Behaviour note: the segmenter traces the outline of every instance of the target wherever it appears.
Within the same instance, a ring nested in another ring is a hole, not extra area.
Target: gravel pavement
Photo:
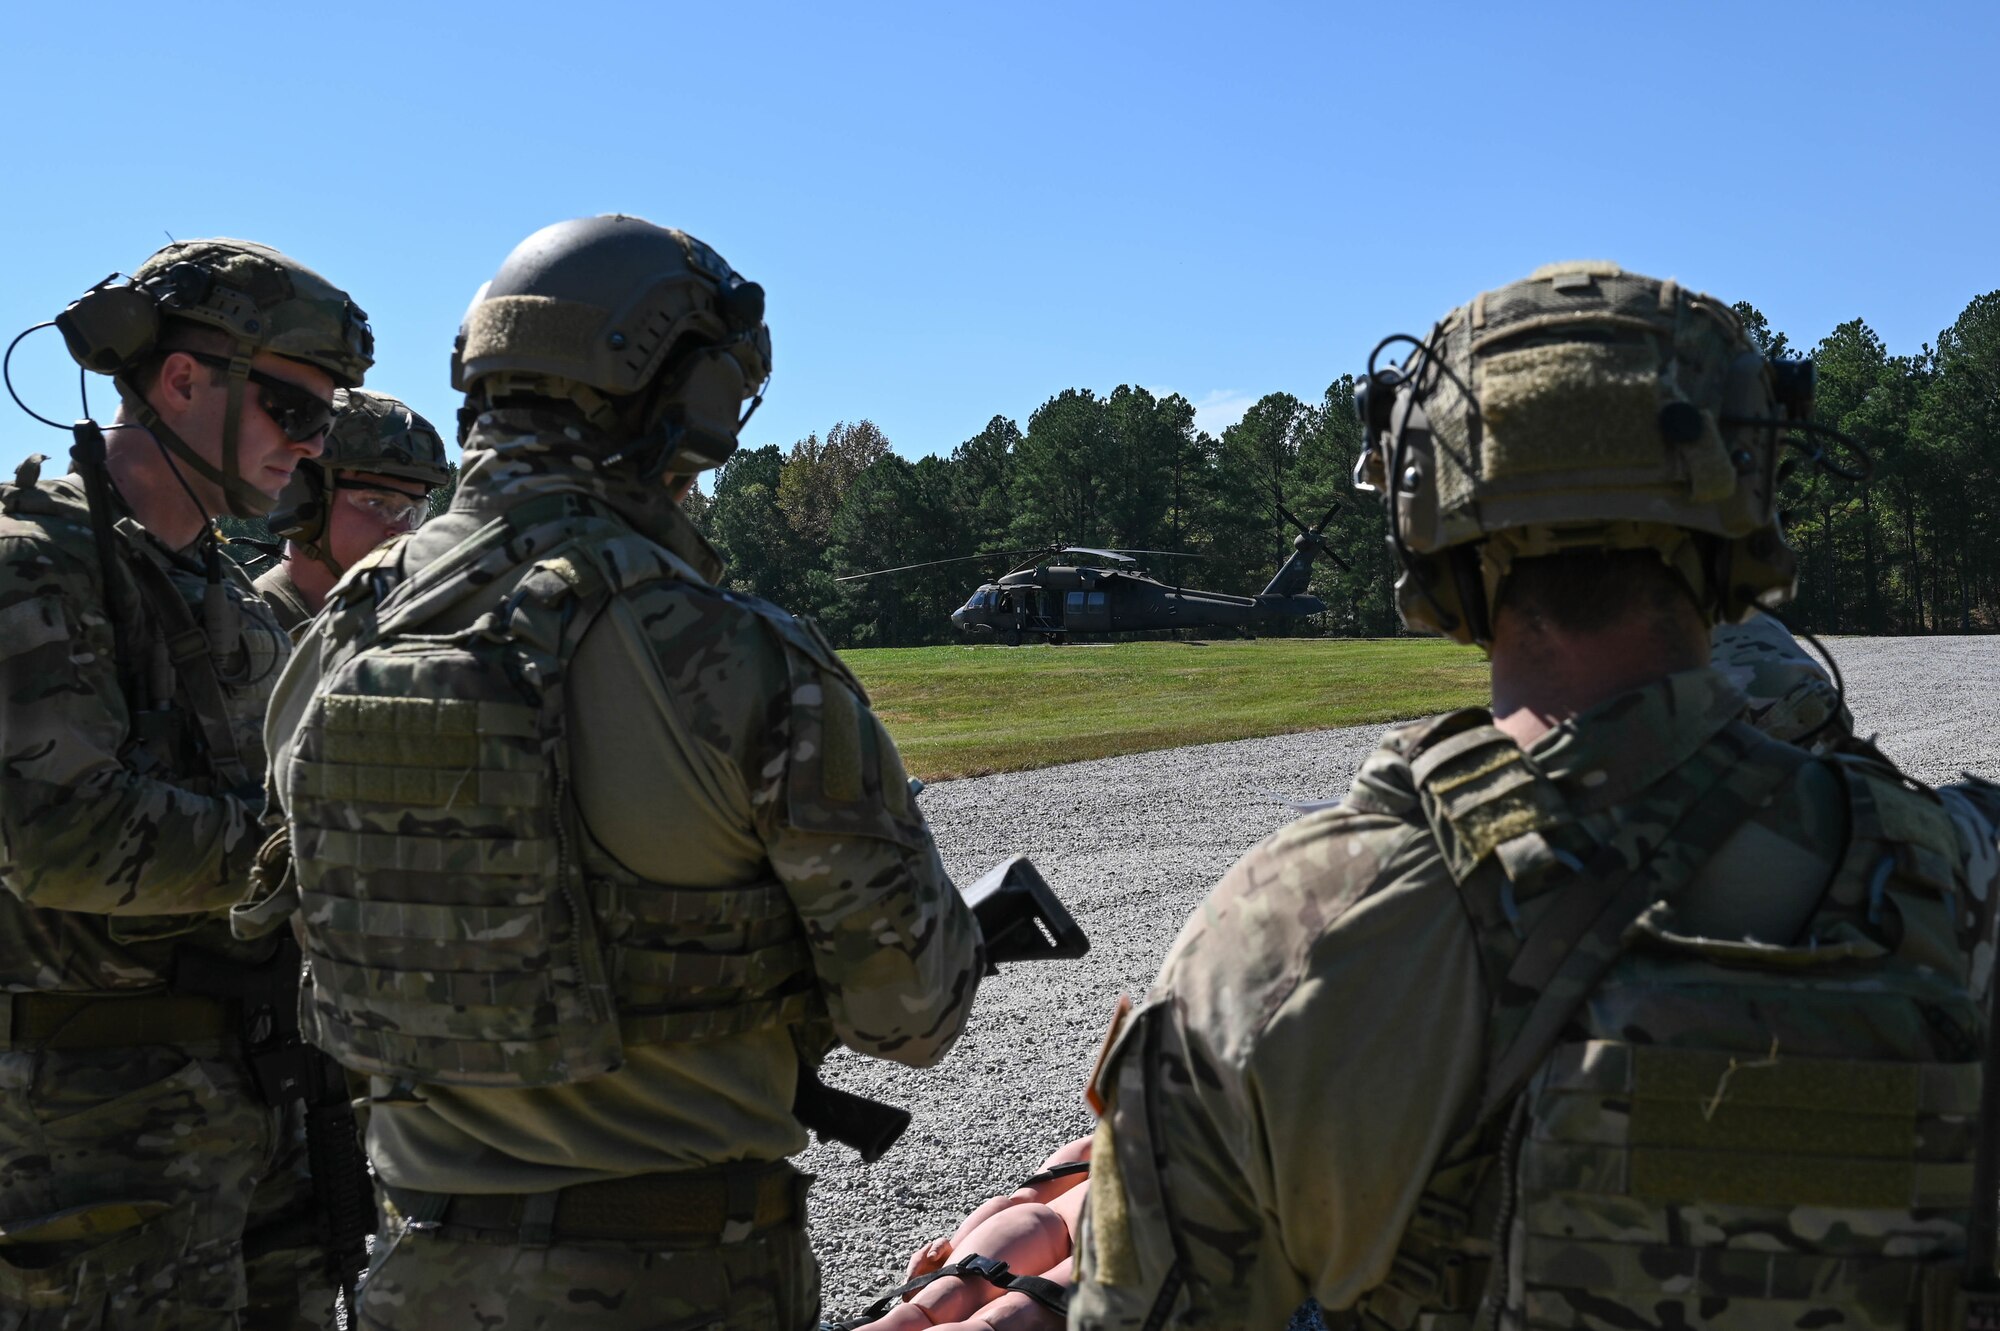
[[[1080,1092],[1118,994],[1143,995],[1185,917],[1244,850],[1291,818],[1283,800],[1338,797],[1384,727],[1369,726],[1184,748],[932,785],[921,797],[949,870],[961,884],[1012,852],[1028,853],[1092,939],[1088,960],[1016,966],[983,983],[968,1031],[941,1068],[918,1071],[838,1052],[824,1070],[829,1083],[909,1108],[915,1122],[884,1162],[863,1167],[846,1147],[815,1145],[798,1163],[816,1176],[810,1226],[824,1270],[824,1305],[829,1315],[846,1316],[900,1276],[908,1256],[919,1244],[946,1233],[979,1201],[1012,1187],[1057,1146],[1091,1130]],[[2000,778],[2000,637],[1835,640],[1831,646],[1844,672],[1858,731],[1880,733],[1884,749],[1913,775],[1935,782],[1952,780],[1963,770]]]

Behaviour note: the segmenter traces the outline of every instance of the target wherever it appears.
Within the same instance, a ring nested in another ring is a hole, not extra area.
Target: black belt
[[[385,1185],[387,1197],[413,1228],[449,1227],[473,1232],[471,1236],[540,1246],[555,1242],[589,1240],[680,1242],[701,1241],[734,1242],[762,1230],[803,1220],[805,1191],[812,1178],[781,1161],[730,1165],[680,1172],[647,1174],[529,1194],[444,1194]]]

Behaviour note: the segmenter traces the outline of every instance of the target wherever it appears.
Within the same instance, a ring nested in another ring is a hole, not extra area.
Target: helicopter
[[[998,639],[1014,646],[1035,637],[1053,645],[1066,642],[1071,632],[1114,633],[1178,629],[1244,629],[1253,621],[1276,616],[1305,616],[1325,611],[1324,601],[1307,593],[1313,559],[1322,554],[1344,570],[1350,566],[1331,550],[1324,531],[1340,506],[1331,506],[1316,526],[1308,528],[1278,502],[1277,510],[1297,531],[1291,553],[1261,593],[1251,597],[1189,588],[1148,576],[1138,556],[1199,557],[1180,552],[1056,545],[1025,551],[996,552],[847,575],[835,581],[850,581],[971,560],[1032,555],[993,582],[983,583],[950,617],[953,624],[973,640]]]

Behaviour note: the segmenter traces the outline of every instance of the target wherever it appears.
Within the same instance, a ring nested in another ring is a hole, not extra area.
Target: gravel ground
[[[1010,1188],[1055,1147],[1091,1129],[1080,1092],[1118,994],[1143,995],[1185,917],[1241,852],[1291,818],[1283,800],[1337,797],[1383,728],[1367,727],[1200,746],[932,785],[921,797],[948,867],[961,883],[1013,852],[1029,854],[1093,941],[1087,961],[1018,966],[984,981],[968,1031],[942,1067],[921,1072],[838,1052],[825,1069],[829,1083],[910,1108],[915,1122],[887,1159],[869,1168],[844,1146],[814,1146],[799,1163],[819,1178],[812,1195],[811,1229],[824,1269],[824,1301],[829,1315],[848,1315],[900,1276],[908,1256],[919,1244],[949,1231],[979,1201]],[[1845,677],[1858,731],[1883,735],[1883,748],[1912,774],[1936,783],[1968,770],[2000,780],[2000,755],[1993,741],[2000,710],[2000,638],[1840,639],[1831,644]]]

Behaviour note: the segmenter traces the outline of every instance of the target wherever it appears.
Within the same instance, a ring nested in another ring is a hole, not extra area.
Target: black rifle
[[[366,1239],[375,1230],[376,1206],[345,1075],[339,1065],[302,1039],[298,1016],[303,961],[299,947],[289,932],[280,932],[277,952],[263,964],[245,965],[186,948],[177,953],[174,988],[178,992],[239,1003],[243,1049],[265,1100],[275,1106],[302,1103],[318,1235],[326,1253],[328,1276],[342,1292],[352,1321],[357,1282],[367,1263]]]
[[[1089,949],[1088,938],[1026,856],[1017,854],[986,873],[961,894],[980,925],[986,974],[995,974],[1000,963],[1081,958]],[[801,1057],[792,1114],[823,1141],[838,1141],[858,1151],[864,1163],[874,1163],[894,1144],[911,1122],[911,1115],[901,1108],[826,1086],[813,1065]]]

